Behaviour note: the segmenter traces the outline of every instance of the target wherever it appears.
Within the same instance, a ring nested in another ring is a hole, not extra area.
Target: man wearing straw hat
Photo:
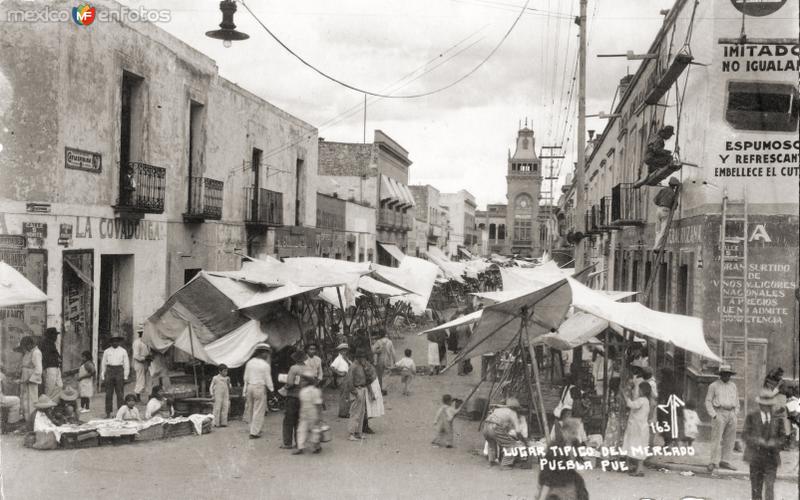
[[[761,500],[763,491],[763,498],[770,500],[774,499],[774,484],[776,477],[777,469],[781,462],[780,457],[780,448],[785,436],[782,418],[775,415],[774,409],[779,400],[775,392],[767,388],[762,388],[760,393],[756,400],[759,406],[758,410],[753,411],[746,417],[743,435],[746,445],[744,456],[744,461],[749,463],[750,470],[751,496],[752,500]]]
[[[497,448],[500,448],[500,462],[502,470],[508,470],[512,468],[514,461],[513,447],[520,445],[517,429],[521,427],[518,413],[522,407],[516,398],[508,397],[505,405],[494,409],[485,419],[482,433],[488,445],[488,455],[489,467],[493,466],[496,459]]]
[[[151,353],[149,348],[142,339],[144,329],[144,325],[139,325],[136,330],[136,337],[132,345],[133,368],[136,378],[134,392],[138,401],[147,400],[146,388],[151,387],[148,367],[151,357]]]
[[[254,348],[253,357],[245,364],[243,393],[246,397],[246,407],[248,411],[245,416],[250,425],[249,438],[256,439],[261,436],[265,412],[267,411],[267,390],[274,391],[273,382],[271,376],[271,367],[268,361],[272,348],[266,343],[258,343]]]
[[[706,409],[712,420],[711,458],[707,468],[710,473],[718,467],[730,470],[737,470],[730,463],[736,435],[737,415],[739,411],[739,401],[737,387],[730,377],[735,373],[729,364],[722,364],[719,368],[719,379],[709,385],[705,401]]]

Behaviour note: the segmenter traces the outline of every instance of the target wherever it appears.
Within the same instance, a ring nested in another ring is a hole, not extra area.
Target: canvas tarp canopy
[[[405,254],[396,245],[388,243],[380,243],[379,241],[379,245],[388,253],[399,263],[405,258]]]
[[[483,309],[481,318],[475,327],[468,343],[458,354],[452,364],[456,364],[461,360],[508,349],[521,332],[523,312],[527,320],[527,332],[529,341],[556,328],[563,322],[572,301],[571,288],[566,280],[561,280],[543,288],[523,294],[509,300],[490,305]]]
[[[466,265],[462,263],[452,261],[437,247],[430,247],[425,252],[428,259],[440,268],[444,277],[449,280],[454,280],[460,283],[464,283],[463,277],[462,277],[466,270]]]
[[[372,264],[375,278],[398,286],[412,293],[390,298],[392,303],[399,301],[408,303],[415,315],[420,315],[425,312],[431,294],[438,269],[433,263],[414,257],[406,256],[397,268]]]
[[[562,269],[553,261],[549,261],[535,267],[508,267],[500,268],[504,291],[530,289],[534,286],[543,286],[557,281],[572,275],[574,269]]]
[[[708,346],[705,340],[702,319],[694,317],[655,311],[635,302],[627,303],[616,302],[613,297],[621,298],[625,292],[614,292],[611,297],[601,292],[591,289],[572,278],[567,278],[572,294],[572,304],[575,308],[606,320],[613,329],[624,328],[648,337],[668,343],[715,361],[719,361],[718,357]],[[497,301],[506,301],[526,293],[525,289],[508,291],[479,293],[473,295]]]
[[[451,328],[455,328],[469,325],[478,322],[482,316],[484,310],[478,310],[471,313],[461,316],[443,324],[421,332],[416,335],[420,335],[440,332]]]
[[[268,276],[262,275],[264,267],[253,273],[230,272],[212,273],[202,271],[192,280],[172,295],[145,323],[144,341],[152,348],[162,352],[174,344],[177,348],[209,362],[224,362],[219,360],[236,358],[256,343],[265,339],[276,349],[297,340],[301,333],[301,325],[280,303],[283,299],[316,290],[320,287],[302,287],[288,281],[285,285],[268,287],[257,283]],[[255,266],[243,266],[243,271],[252,271]]]
[[[534,344],[543,344],[559,350],[570,350],[574,348],[593,341],[595,337],[604,331],[609,327],[608,321],[587,313],[577,312],[570,316],[561,324],[556,332],[551,332],[538,337],[533,340]]]
[[[328,287],[322,289],[317,298],[325,301],[331,305],[339,309],[344,305],[346,309],[355,305],[355,299],[362,296],[364,292],[384,297],[392,297],[405,295],[409,292],[373,278],[365,275],[360,278],[358,284],[358,289],[354,294],[352,302],[347,302],[344,287]]]
[[[47,301],[48,299],[47,295],[38,288],[19,272],[11,266],[4,262],[0,261],[0,307],[7,307]]]

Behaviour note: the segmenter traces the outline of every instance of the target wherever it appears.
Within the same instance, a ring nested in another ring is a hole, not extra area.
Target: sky
[[[537,151],[541,145],[561,145],[566,156],[558,172],[562,180],[574,162],[577,139],[577,80],[571,85],[576,65],[578,27],[573,21],[579,10],[579,0],[531,0],[514,29],[489,60],[457,85],[433,95],[415,99],[367,99],[366,134],[369,143],[376,128],[385,132],[410,152],[410,184],[431,184],[441,192],[470,191],[482,208],[488,203],[505,203],[505,178],[508,150],[513,149],[520,122],[534,129]],[[395,95],[423,93],[449,85],[477,67],[498,44],[522,10],[524,0],[273,0],[250,0],[245,2],[265,25],[292,50],[325,73],[358,88]],[[319,129],[319,136],[331,141],[362,142],[364,134],[364,95],[328,80],[302,64],[269,36],[240,2],[234,21],[250,38],[225,49],[220,41],[205,37],[205,32],[216,28],[222,17],[216,0],[123,0],[130,8],[170,9],[170,20],[157,25],[216,61],[221,75]],[[588,0],[587,114],[609,111],[620,77],[635,72],[639,62],[618,58],[598,58],[596,54],[646,52],[663,20],[659,10],[669,8],[674,0]],[[587,119],[587,130],[603,131],[605,120]]]

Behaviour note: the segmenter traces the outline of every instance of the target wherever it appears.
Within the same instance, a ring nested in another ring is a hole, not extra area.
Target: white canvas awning
[[[394,187],[392,183],[390,178],[384,175],[381,175],[381,182],[380,197],[381,201],[390,201],[395,203],[399,201],[399,196]]]
[[[395,259],[400,263],[404,259],[405,255],[396,245],[388,243],[379,242],[379,245],[388,253]]]
[[[543,344],[556,349],[563,350],[569,350],[592,341],[598,335],[609,327],[608,321],[587,313],[577,312],[565,320],[558,328],[557,332],[548,333],[538,337],[532,342],[535,344]]]
[[[448,322],[430,329],[421,332],[416,335],[420,335],[439,332],[449,329],[473,324],[479,321],[483,314],[483,310],[478,310],[459,317]]]
[[[38,288],[19,272],[11,266],[0,260],[0,307],[7,307],[31,303],[48,301],[48,296]]]
[[[464,281],[462,276],[466,273],[466,265],[463,263],[451,261],[438,247],[431,246],[425,251],[429,260],[438,266],[442,271],[445,278],[454,280],[461,283],[465,282]]]

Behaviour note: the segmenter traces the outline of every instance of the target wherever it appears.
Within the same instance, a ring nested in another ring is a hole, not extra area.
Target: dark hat
[[[108,343],[121,342],[124,340],[122,336],[116,335],[115,335],[108,338]]]
[[[663,131],[672,134],[674,133],[674,127],[670,125],[668,125],[660,129]]]
[[[48,337],[56,338],[59,334],[59,332],[56,328],[52,327],[48,327],[45,331],[45,336]]]

